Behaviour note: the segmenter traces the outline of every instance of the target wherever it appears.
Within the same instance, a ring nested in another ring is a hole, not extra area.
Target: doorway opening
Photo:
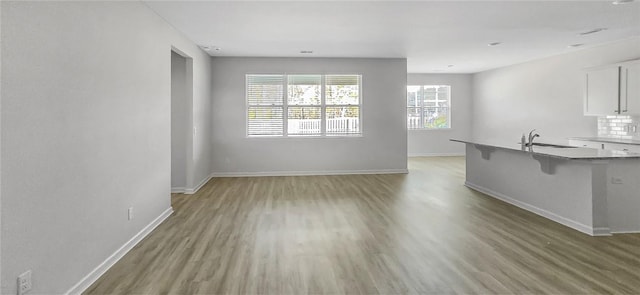
[[[183,193],[191,188],[192,178],[190,171],[192,166],[192,142],[193,138],[192,107],[192,59],[174,47],[171,51],[171,193]]]

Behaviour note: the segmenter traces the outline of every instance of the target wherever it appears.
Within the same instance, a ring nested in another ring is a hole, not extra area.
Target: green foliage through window
[[[247,136],[321,136],[344,135],[361,135],[360,119],[361,95],[361,75],[247,75],[246,80],[247,86]]]
[[[411,85],[407,87],[407,129],[445,129],[451,127],[451,110],[450,106],[451,102],[450,96],[451,94],[451,87],[447,85]]]

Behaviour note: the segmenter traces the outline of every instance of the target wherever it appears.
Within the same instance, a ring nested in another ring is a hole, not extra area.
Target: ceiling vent
[[[578,34],[581,35],[588,35],[596,33],[607,30],[607,28],[598,28],[588,31],[580,33]]]

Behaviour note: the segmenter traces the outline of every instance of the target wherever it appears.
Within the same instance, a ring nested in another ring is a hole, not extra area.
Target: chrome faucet
[[[533,144],[533,142],[536,137],[540,137],[540,135],[536,133],[535,134],[533,133],[537,130],[535,129],[534,129],[530,131],[528,137],[528,141],[527,145],[531,151]]]

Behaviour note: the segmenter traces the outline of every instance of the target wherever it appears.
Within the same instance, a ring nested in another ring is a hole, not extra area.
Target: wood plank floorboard
[[[409,174],[320,176],[214,178],[195,195],[172,194],[173,214],[91,286],[85,294],[640,294],[640,234],[624,234],[607,237],[591,237],[534,214],[464,187],[465,162],[463,157],[410,158]]]

